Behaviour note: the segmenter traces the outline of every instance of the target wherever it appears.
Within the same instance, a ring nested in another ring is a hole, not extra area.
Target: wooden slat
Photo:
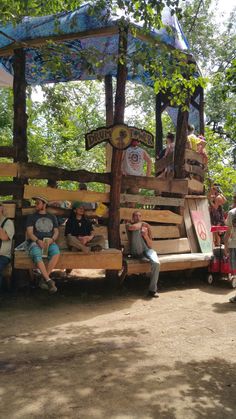
[[[159,240],[154,240],[153,243],[152,247],[157,253],[161,255],[162,254],[186,253],[190,252],[190,248],[189,243],[187,238],[179,238],[179,239]]]
[[[184,205],[184,199],[180,198],[172,198],[157,196],[136,195],[126,194],[121,194],[120,199],[120,203],[122,204],[127,202],[131,202],[138,203],[144,205],[148,205],[169,206],[174,206],[178,207],[179,206],[183,207]]]
[[[190,160],[194,161],[194,160],[202,164],[204,164],[204,160],[202,155],[190,149],[186,149],[185,152],[185,160]]]
[[[151,224],[151,228],[152,234],[153,239],[157,239],[174,238],[179,238],[180,236],[179,230],[177,226],[152,226]],[[120,227],[120,234],[121,240],[128,240],[126,230],[125,224],[121,224]]]
[[[137,187],[145,189],[154,190],[158,192],[162,192],[177,193],[184,195],[188,193],[188,179],[159,179],[154,177],[138,176],[123,176],[122,181],[122,187],[124,188]]]
[[[8,176],[13,177],[17,177],[18,170],[17,169],[17,164],[15,163],[0,163],[0,176],[4,177]]]
[[[200,182],[194,179],[188,179],[188,191],[191,193],[197,193],[202,194],[204,190],[204,187],[203,183]]]
[[[192,223],[192,221],[189,206],[188,204],[190,200],[185,200],[184,216],[184,220],[187,236],[188,238],[191,251],[193,253],[199,252],[200,250],[194,227]]]
[[[199,166],[195,165],[190,165],[192,164],[185,163],[184,168],[186,172],[191,174],[195,174],[201,177],[202,178],[204,178],[205,173],[204,169]]]
[[[159,256],[160,264],[160,271],[162,272],[182,270],[193,269],[203,267],[208,267],[212,254],[191,253],[191,254],[168,255],[163,255]],[[127,262],[127,275],[147,273],[150,273],[151,269],[150,262],[143,260],[127,259],[126,264]]]
[[[78,252],[63,251],[60,256],[59,261],[56,267],[58,269],[101,269],[118,270],[122,269],[122,254],[120,250],[114,249],[107,249],[100,252],[90,252],[89,254],[85,254]],[[34,264],[29,257],[26,252],[17,251],[15,252],[14,267],[17,269],[29,269],[34,268]]]
[[[35,196],[42,195],[46,197],[50,201],[56,201],[54,200],[62,201],[67,200],[73,202],[73,201],[92,202],[105,202],[105,203],[109,202],[109,193],[104,193],[89,191],[70,191],[62,189],[51,188],[47,187],[40,187],[29,185],[25,185],[24,192],[24,199],[30,199]]]
[[[143,221],[152,222],[164,223],[171,224],[181,224],[183,217],[168,210],[148,210],[140,209],[139,211],[141,212],[142,218]],[[129,220],[131,220],[134,209],[132,208],[121,208],[120,211],[120,219]]]

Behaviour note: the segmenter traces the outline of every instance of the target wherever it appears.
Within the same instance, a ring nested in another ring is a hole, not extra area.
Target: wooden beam
[[[164,180],[153,177],[139,176],[123,176],[122,181],[122,187],[127,188],[135,186],[145,189],[153,190],[157,192],[165,192],[182,194],[184,195],[188,193],[188,185],[186,179],[166,179]]]
[[[13,55],[15,49],[26,48],[34,48],[41,47],[47,44],[49,40],[57,43],[75,39],[84,39],[94,37],[100,37],[107,36],[115,34],[118,34],[118,27],[111,26],[113,27],[100,28],[86,31],[80,31],[68,34],[59,34],[36,38],[34,39],[26,39],[20,42],[15,42],[7,46],[0,49],[0,55],[5,57]]]
[[[75,201],[90,202],[94,203],[95,202],[101,202],[108,203],[110,199],[109,193],[104,193],[89,191],[70,191],[62,189],[57,189],[46,187],[40,187],[28,185],[25,185],[24,192],[24,199],[30,199],[35,196],[39,195],[43,195],[50,201],[62,201],[67,200],[71,202]]]
[[[185,152],[185,161],[190,160],[194,160],[202,164],[204,164],[204,160],[203,156],[199,153],[190,149],[186,149]]]
[[[183,217],[168,210],[148,210],[140,209],[139,211],[141,212],[143,221],[160,223],[173,224],[181,224]],[[120,211],[120,215],[121,219],[127,220],[131,220],[134,209],[132,208],[121,208]]]
[[[178,226],[167,225],[163,226],[159,225],[151,225],[152,238],[155,239],[180,238],[180,234]],[[120,227],[120,232],[121,240],[124,241],[128,241],[126,226],[125,224],[121,224]]]
[[[85,254],[78,252],[62,251],[60,255],[59,261],[55,269],[101,269],[122,270],[122,254],[120,250],[114,249],[106,249],[99,252],[92,252]],[[26,252],[19,251],[15,251],[14,266],[17,269],[31,269],[35,267],[32,261]]]
[[[110,182],[110,173],[92,173],[85,170],[78,170],[74,171],[55,167],[40,165],[36,163],[20,163],[18,166],[18,176],[23,177],[27,176],[32,179],[41,179],[64,180],[68,180],[88,183],[91,182],[95,182],[109,184]]]
[[[18,185],[10,181],[2,181],[4,182],[0,182],[0,196],[10,196],[14,195],[14,196],[19,193],[22,195],[23,194],[24,186],[22,185]]]
[[[119,228],[120,224],[120,215],[119,211],[122,176],[121,166],[122,162],[123,151],[114,148],[112,153],[111,176],[110,205],[108,223],[108,228],[109,246],[113,248],[119,248],[120,246]],[[128,27],[123,25],[119,31],[118,63],[117,68],[117,80],[115,101],[114,120],[114,124],[124,124],[125,100],[125,92],[127,77],[127,57]]]
[[[204,184],[195,179],[188,179],[188,187],[189,193],[203,194],[202,193],[204,192]]]
[[[15,163],[0,163],[0,176],[2,177],[6,177],[8,176],[13,177],[17,177],[18,172],[17,168],[17,164]]]
[[[12,146],[0,146],[0,157],[9,158],[15,158],[16,156],[16,148]]]
[[[148,205],[169,206],[173,206],[177,207],[180,206],[184,207],[184,199],[180,198],[172,198],[157,196],[137,195],[125,194],[121,194],[120,199],[120,203],[123,204],[128,202],[132,202],[137,203],[144,205]]]
[[[113,89],[112,76],[110,75],[106,75],[105,78],[105,97],[106,117],[106,125],[107,127],[112,125],[113,123],[114,112],[113,107]],[[111,171],[112,151],[113,151],[112,147],[108,142],[106,145],[106,171],[109,172]]]
[[[184,168],[186,172],[191,174],[195,174],[199,176],[203,179],[204,179],[205,172],[204,169],[197,165],[193,165],[186,163],[184,164]]]

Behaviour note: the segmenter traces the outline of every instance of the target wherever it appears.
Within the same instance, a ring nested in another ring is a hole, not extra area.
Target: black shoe
[[[152,291],[148,291],[148,292],[147,296],[151,298],[159,298],[159,294],[156,292]]]

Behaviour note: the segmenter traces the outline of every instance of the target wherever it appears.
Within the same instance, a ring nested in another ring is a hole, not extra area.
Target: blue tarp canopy
[[[13,49],[17,47],[24,47],[26,58],[26,81],[28,85],[41,85],[45,83],[51,83],[100,78],[106,75],[116,76],[117,65],[119,18],[109,15],[105,12],[97,16],[89,14],[89,5],[84,5],[76,11],[40,17],[26,17],[16,26],[10,24],[0,27],[0,63],[8,73],[13,74],[12,64],[13,60]],[[162,23],[167,26],[157,31],[151,31],[150,36],[157,41],[160,47],[165,46],[187,52],[190,49],[176,16],[172,16],[169,9],[165,7],[162,17]],[[152,86],[153,84],[149,74],[145,72],[142,66],[137,64],[134,69],[133,59],[137,53],[148,46],[147,40],[134,36],[129,31],[128,42],[128,79]],[[142,27],[132,23],[138,31]],[[94,63],[90,58],[95,54]],[[58,57],[58,60],[52,59]]]

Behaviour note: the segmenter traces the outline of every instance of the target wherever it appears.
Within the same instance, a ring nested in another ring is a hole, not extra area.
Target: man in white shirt
[[[1,288],[4,268],[10,263],[11,258],[12,244],[12,240],[15,232],[14,227],[13,221],[5,217],[3,204],[0,201],[0,290]]]
[[[152,162],[151,158],[147,152],[139,146],[139,142],[135,140],[132,140],[131,145],[123,152],[122,167],[122,171],[123,175],[144,176],[144,164],[146,161],[146,176],[151,176],[151,172]],[[122,190],[123,193],[138,194],[139,192],[139,186],[132,186],[134,187],[127,188],[123,187]],[[129,205],[133,207],[136,206],[132,203]]]

